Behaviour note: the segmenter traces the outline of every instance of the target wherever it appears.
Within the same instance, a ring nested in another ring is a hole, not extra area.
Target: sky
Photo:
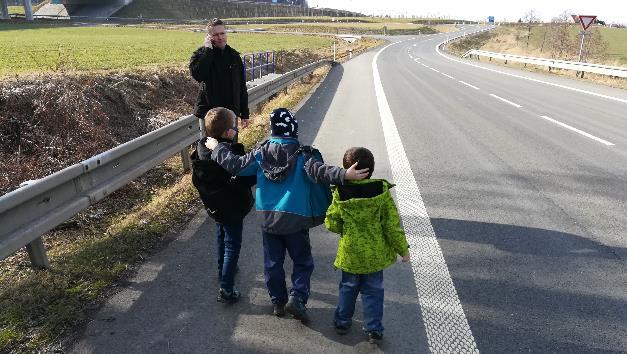
[[[483,20],[492,14],[496,21],[516,21],[532,9],[536,12],[537,16],[544,21],[549,21],[566,10],[571,14],[584,15],[597,15],[599,19],[603,20],[608,23],[616,23],[627,24],[627,0],[534,0],[518,1],[496,0],[445,0],[429,1],[407,0],[307,0],[310,7],[321,7],[348,10],[363,13],[367,15],[375,15],[388,14],[394,16],[401,15],[423,17],[435,17],[456,18],[472,20]]]

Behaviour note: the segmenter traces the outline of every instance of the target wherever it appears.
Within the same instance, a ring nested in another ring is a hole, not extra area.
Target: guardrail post
[[[183,169],[184,172],[187,172],[191,170],[191,160],[189,154],[189,146],[187,146],[180,152],[182,161]]]
[[[265,67],[266,71],[266,75],[269,75],[269,57],[270,59],[269,54],[271,54],[267,51],[266,50],[265,57],[265,63],[266,61]]]
[[[32,21],[34,20],[33,16],[32,5],[30,0],[23,0],[25,15],[25,19],[28,21]]]
[[[41,237],[37,238],[30,243],[26,245],[27,250],[32,266],[37,268],[44,269],[48,269],[50,266],[46,251]]]
[[[249,56],[251,56],[252,60],[251,58],[250,65],[251,69],[253,69],[251,77],[252,77],[252,80],[250,81],[254,81],[255,79],[255,52],[254,52]]]
[[[8,10],[8,4],[7,0],[0,0],[0,19],[8,19],[10,18]]]

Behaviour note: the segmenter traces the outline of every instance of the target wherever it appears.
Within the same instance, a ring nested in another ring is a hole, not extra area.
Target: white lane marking
[[[436,237],[399,134],[382,85],[377,63],[378,57],[389,45],[380,50],[375,56],[372,63],[373,78],[381,122],[392,172],[401,219],[410,247],[411,262],[429,347],[431,353],[479,353],[473,336]]]
[[[480,90],[479,89],[478,87],[465,82],[461,80],[458,81],[463,84],[476,90]]]
[[[547,116],[539,116],[542,118],[551,122],[559,125],[565,128],[592,139],[601,143],[608,146],[614,146],[615,144],[580,130],[564,123],[558,121]]]
[[[444,42],[438,44],[435,48],[437,53],[443,57],[449,60],[474,67],[493,72],[534,82],[540,83],[573,91],[607,99],[623,103],[627,103],[627,99],[623,99],[590,91],[585,90],[563,85],[540,80],[505,72],[489,68],[484,67],[470,63],[455,59],[449,57],[443,54],[439,49],[440,44],[441,46]]]
[[[447,74],[443,73],[440,73],[443,75],[451,79],[456,80],[455,78]]]
[[[514,106],[518,108],[522,108],[522,106],[506,99],[501,97],[494,94],[491,94],[489,95],[497,99]]]
[[[425,65],[424,63],[422,64],[421,65],[427,68],[431,68],[427,65]]]
[[[433,68],[429,68],[433,71],[439,73],[439,71]]]

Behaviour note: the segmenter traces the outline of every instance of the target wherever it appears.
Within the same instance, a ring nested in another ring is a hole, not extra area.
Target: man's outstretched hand
[[[357,170],[357,164],[359,163],[355,162],[346,172],[345,177],[346,180],[359,180],[363,179],[367,177],[369,173],[369,169],[367,168],[359,170]]]

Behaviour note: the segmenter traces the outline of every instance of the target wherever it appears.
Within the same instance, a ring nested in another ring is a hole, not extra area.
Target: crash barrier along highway
[[[627,78],[627,67],[620,67],[581,62],[577,62],[551,59],[514,55],[502,53],[498,53],[472,49],[465,53],[462,57],[468,57],[472,58],[474,56],[478,59],[481,57],[485,57],[504,60],[506,65],[508,61],[549,67],[549,72],[552,68],[556,68],[570,70],[574,70],[581,73],[586,72],[617,77]]]
[[[99,201],[172,156],[180,152],[183,158],[184,168],[189,169],[188,147],[201,137],[199,120],[191,114],[181,118],[175,122],[43,178],[35,181],[0,197],[0,261],[26,246],[32,265],[39,268],[48,268],[49,264],[47,254],[41,238],[43,234],[57,226],[91,205]],[[254,107],[278,92],[287,89],[289,85],[320,67],[331,64],[332,60],[322,60],[289,72],[273,80],[249,89],[249,107]]]

